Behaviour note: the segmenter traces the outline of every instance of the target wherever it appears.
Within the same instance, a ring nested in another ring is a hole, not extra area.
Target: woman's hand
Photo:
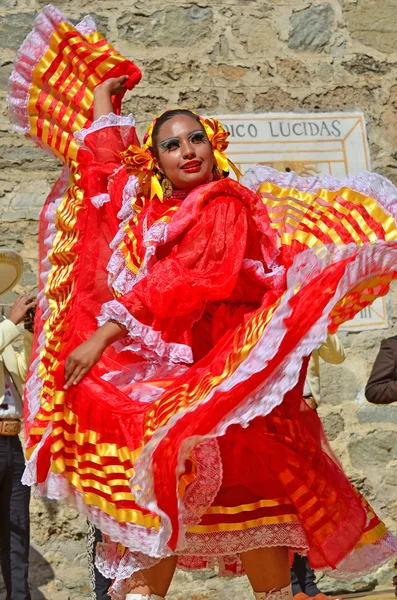
[[[113,321],[109,321],[103,325],[86,341],[73,350],[66,360],[65,365],[65,382],[64,389],[68,389],[72,385],[77,385],[88,372],[100,359],[105,349],[114,342],[122,338],[126,335],[126,330],[123,325]]]
[[[98,345],[93,335],[92,337],[73,350],[66,360],[65,365],[65,382],[64,389],[68,389],[72,385],[77,385],[87,373],[100,359],[105,348]]]
[[[94,90],[94,120],[96,120],[102,116],[114,112],[111,97],[116,94],[120,94],[126,91],[124,84],[128,77],[127,75],[116,78],[111,78],[96,86]]]
[[[94,92],[95,96],[103,94],[110,95],[119,94],[125,92],[127,88],[123,85],[128,78],[127,74],[118,78],[110,78],[99,84],[95,87]]]

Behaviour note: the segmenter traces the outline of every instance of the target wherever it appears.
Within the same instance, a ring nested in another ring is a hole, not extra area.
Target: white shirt
[[[28,371],[29,359],[31,351],[33,337],[31,333],[21,327],[16,326],[12,321],[5,319],[0,321],[0,418],[17,418],[22,417],[23,412],[22,408],[23,386]],[[13,342],[23,334],[23,348],[21,352],[16,352],[13,346]]]
[[[19,393],[15,386],[13,381],[10,375],[6,369],[4,369],[5,389],[5,393],[3,402],[0,406],[0,419],[4,418],[21,419],[23,416],[23,406],[21,398]]]
[[[312,396],[318,405],[320,401],[320,358],[324,361],[331,364],[341,364],[345,359],[345,352],[342,344],[336,334],[329,334],[319,349],[313,351],[309,362],[307,374],[305,382],[303,395],[306,397]]]

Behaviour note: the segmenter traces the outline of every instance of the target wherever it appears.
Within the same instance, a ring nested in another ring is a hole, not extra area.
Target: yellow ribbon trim
[[[267,499],[261,500],[254,503],[238,505],[239,506],[224,507],[226,506],[211,506],[207,509],[205,513],[206,515],[213,514],[237,514],[245,512],[249,512],[257,510],[261,508],[275,507],[279,506],[288,505],[292,505],[291,500],[287,497],[283,497],[285,498]]]
[[[240,522],[241,523],[218,523],[210,525],[198,525],[187,529],[191,533],[207,533],[221,531],[239,531],[254,527],[257,527],[261,525],[268,525],[293,522],[300,522],[297,514],[291,514],[287,515],[283,515],[268,517]]]

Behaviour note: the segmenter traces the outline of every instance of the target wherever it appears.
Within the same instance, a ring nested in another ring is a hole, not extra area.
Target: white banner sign
[[[319,173],[329,174],[339,178],[371,169],[364,117],[363,113],[337,113],[327,114],[316,113],[310,114],[270,113],[268,114],[238,115],[222,115],[218,117],[230,132],[228,156],[234,161],[243,173],[254,164],[270,165],[279,170],[292,169],[304,176]]]
[[[363,113],[308,113],[304,114],[280,113],[229,115],[217,116],[230,132],[228,156],[243,172],[256,164],[271,166],[280,171],[295,171],[302,176],[310,176],[318,174],[326,174],[342,179],[348,174],[355,174],[371,169],[364,116]],[[341,330],[358,331],[369,329],[388,328],[385,298],[380,298],[350,321],[341,326]]]

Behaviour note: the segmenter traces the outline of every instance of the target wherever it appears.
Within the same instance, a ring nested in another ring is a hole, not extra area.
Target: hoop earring
[[[161,183],[161,185],[163,192],[165,198],[168,198],[172,196],[173,190],[173,186],[171,181],[166,177],[164,177]]]

